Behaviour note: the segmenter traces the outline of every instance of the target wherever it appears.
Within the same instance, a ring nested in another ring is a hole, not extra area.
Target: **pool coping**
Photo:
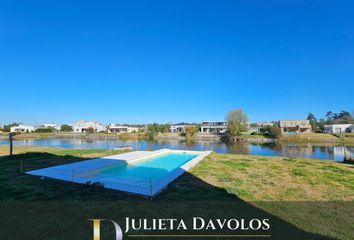
[[[211,153],[213,151],[196,151],[182,150],[160,149],[162,150],[150,151],[136,151],[93,159],[72,163],[51,167],[26,172],[26,174],[66,181],[82,184],[97,183],[103,184],[104,188],[122,191],[140,195],[152,197],[158,194],[166,188],[172,182],[184,173],[196,165]],[[122,162],[122,164],[127,164],[162,155],[170,153],[184,153],[198,155],[191,160],[170,172],[153,184],[151,182],[149,187],[142,187],[125,184],[105,181],[96,181],[93,177],[90,182],[86,177],[80,177],[80,174],[100,168],[108,167],[112,165],[117,165],[117,162]]]

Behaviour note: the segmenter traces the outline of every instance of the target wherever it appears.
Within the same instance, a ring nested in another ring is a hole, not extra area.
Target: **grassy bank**
[[[354,210],[350,204],[354,199],[354,170],[353,165],[311,159],[279,157],[268,157],[244,155],[222,154],[213,153],[190,171],[172,183],[163,193],[156,197],[155,201],[168,200],[182,202],[191,200],[196,201],[237,201],[234,203],[244,202],[251,206],[274,215],[304,231],[342,239],[349,239],[354,230],[352,223]],[[8,150],[8,146],[0,146],[0,153],[4,156],[0,157],[0,200],[73,200],[77,201],[92,200],[105,200],[109,201],[126,200],[142,200],[141,197],[93,186],[76,184],[50,179],[41,180],[37,177],[20,173],[22,161],[22,170],[26,171],[78,161],[118,153],[105,150],[76,150],[33,147],[15,147],[15,156],[11,161],[6,154]],[[345,200],[349,205],[337,204]]]
[[[304,143],[331,143],[338,144],[336,143],[347,144],[354,144],[354,139],[353,135],[349,134],[342,134],[338,135],[321,133],[303,133],[301,134],[283,134],[281,138],[278,140],[281,142]]]

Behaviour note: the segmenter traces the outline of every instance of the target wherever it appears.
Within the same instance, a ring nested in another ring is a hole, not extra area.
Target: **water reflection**
[[[250,144],[244,143],[240,143],[236,144],[233,144],[229,145],[229,151],[230,153],[239,154],[250,154],[251,150]]]
[[[69,139],[37,139],[17,140],[13,143],[16,145],[39,146],[70,148],[88,148],[111,149],[123,146],[130,146],[135,150],[153,150],[165,148],[184,150],[210,150],[221,153],[249,154],[254,155],[279,156],[304,157],[322,159],[327,159],[339,161],[343,161],[344,157],[354,157],[354,147],[335,146],[331,145],[325,146],[321,146],[310,144],[291,144],[269,143],[262,143],[258,144],[254,143],[243,143],[229,144],[219,141],[199,141],[187,140],[183,141],[179,140],[161,140],[153,141],[131,140],[93,139],[71,138]],[[8,144],[8,140],[0,140],[0,144]]]

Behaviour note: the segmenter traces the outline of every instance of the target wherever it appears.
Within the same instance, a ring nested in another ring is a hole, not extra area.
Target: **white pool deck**
[[[187,151],[179,150],[161,149],[163,150],[151,151],[137,151],[94,159],[78,162],[52,167],[26,172],[28,174],[62,180],[83,184],[87,184],[89,182],[93,183],[100,182],[105,188],[123,191],[146,196],[153,196],[159,193],[168,186],[167,185],[196,165],[212,152],[210,151]],[[103,168],[108,168],[111,166],[116,166],[118,161],[123,164],[127,164],[142,160],[147,158],[156,157],[160,155],[168,154],[169,153],[183,153],[196,155],[198,156],[176,169],[170,172],[153,184],[148,184],[145,186],[136,186],[129,184],[129,178],[125,182],[121,178],[119,182],[109,182],[98,180],[94,177],[86,178],[84,173],[93,172]]]

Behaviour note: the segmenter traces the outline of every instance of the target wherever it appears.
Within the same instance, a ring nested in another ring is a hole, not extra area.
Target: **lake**
[[[13,145],[38,146],[53,147],[79,149],[111,149],[123,146],[130,146],[135,150],[155,150],[163,148],[182,150],[211,150],[220,153],[251,154],[252,155],[279,156],[303,157],[327,160],[343,161],[345,155],[353,157],[354,155],[354,147],[334,146],[323,146],[308,144],[291,144],[269,143],[264,144],[247,143],[229,144],[218,141],[200,141],[192,142],[176,140],[160,140],[156,141],[134,140],[128,140],[126,141],[113,139],[96,139],[74,138],[53,138],[48,139],[37,139],[15,140]],[[8,140],[0,140],[0,144],[9,144]]]

